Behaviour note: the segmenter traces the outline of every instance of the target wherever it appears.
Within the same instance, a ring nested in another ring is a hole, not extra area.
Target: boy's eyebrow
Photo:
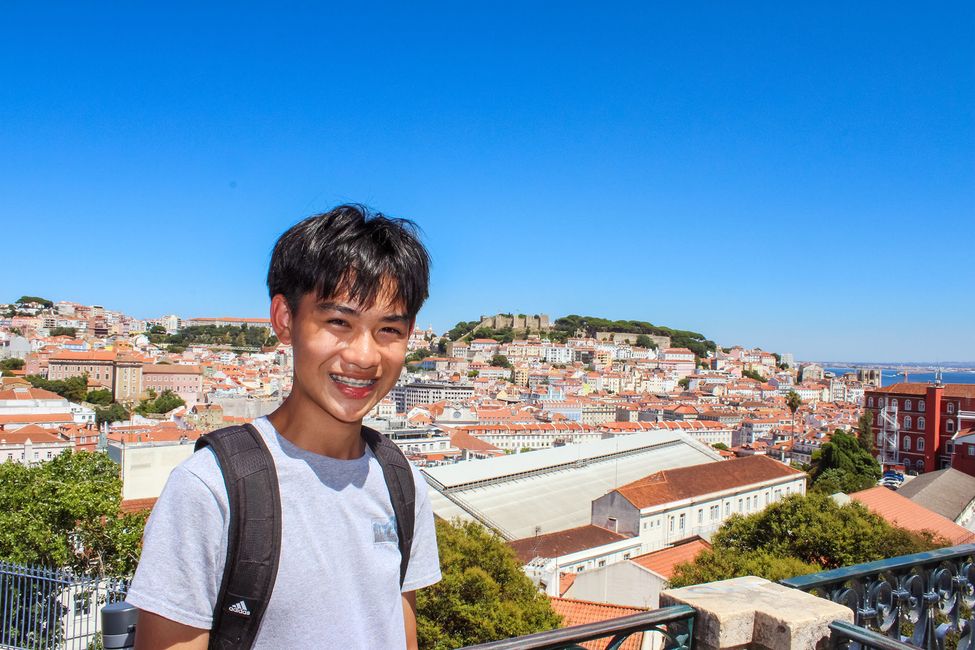
[[[317,308],[324,311],[333,310],[351,316],[357,316],[361,315],[359,311],[348,305],[344,304],[326,301],[322,301],[317,304]],[[380,319],[384,322],[392,322],[408,324],[410,321],[409,317],[405,314],[394,314],[385,315]]]

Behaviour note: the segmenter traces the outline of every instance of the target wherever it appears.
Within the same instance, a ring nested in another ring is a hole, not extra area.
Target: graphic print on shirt
[[[387,543],[398,544],[396,521],[395,516],[391,516],[386,522],[373,520],[372,524],[375,544]]]

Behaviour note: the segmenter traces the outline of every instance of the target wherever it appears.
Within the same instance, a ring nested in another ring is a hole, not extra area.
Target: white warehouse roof
[[[590,523],[591,502],[615,488],[664,469],[694,465],[722,460],[717,452],[683,433],[666,431],[649,431],[624,436],[489,459],[465,461],[450,465],[422,468],[430,486],[429,493],[434,513],[441,517],[480,521],[510,539],[554,532]]]

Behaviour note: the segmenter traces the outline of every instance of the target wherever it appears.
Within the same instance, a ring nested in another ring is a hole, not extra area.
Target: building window
[[[603,567],[606,565],[606,561],[604,560],[599,560],[598,563],[598,567]]]
[[[911,416],[905,416],[904,419],[903,428],[908,429],[912,428],[912,420]]]
[[[966,445],[967,453],[968,456],[975,456],[975,445]]]
[[[949,433],[953,433],[955,429],[954,422],[951,420],[947,420],[946,423],[946,432]]]
[[[922,431],[925,430],[925,419],[923,416],[919,416],[917,422],[917,429]]]
[[[908,399],[909,400],[905,400],[905,404],[904,408],[908,411],[912,409],[912,400]]]
[[[891,407],[895,409],[898,407],[898,401],[896,398],[892,398],[894,399],[891,399]]]
[[[910,451],[911,449],[911,441],[910,437],[906,436],[903,439],[903,447],[904,451]]]
[[[631,553],[628,552],[623,555],[623,559],[625,560],[629,560],[631,556]]]
[[[954,444],[950,441],[946,443],[945,453],[949,456],[953,454],[954,450]]]
[[[685,514],[680,514],[679,517],[679,529],[684,531],[685,527]]]
[[[917,410],[921,412],[925,412],[925,401],[923,400],[919,400]]]
[[[867,404],[868,407],[873,407],[874,405],[874,398],[872,397],[868,397]]]
[[[949,402],[948,404],[947,402],[947,413],[952,415],[955,411],[955,407],[954,403]]]
[[[916,448],[918,452],[924,451],[925,447],[924,437],[919,437],[917,440],[916,444]]]

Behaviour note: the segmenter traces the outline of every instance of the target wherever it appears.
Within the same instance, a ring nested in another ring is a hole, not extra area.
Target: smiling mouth
[[[366,388],[376,384],[377,379],[373,378],[369,379],[357,379],[350,377],[334,374],[329,374],[331,379],[336,382],[354,388]]]

